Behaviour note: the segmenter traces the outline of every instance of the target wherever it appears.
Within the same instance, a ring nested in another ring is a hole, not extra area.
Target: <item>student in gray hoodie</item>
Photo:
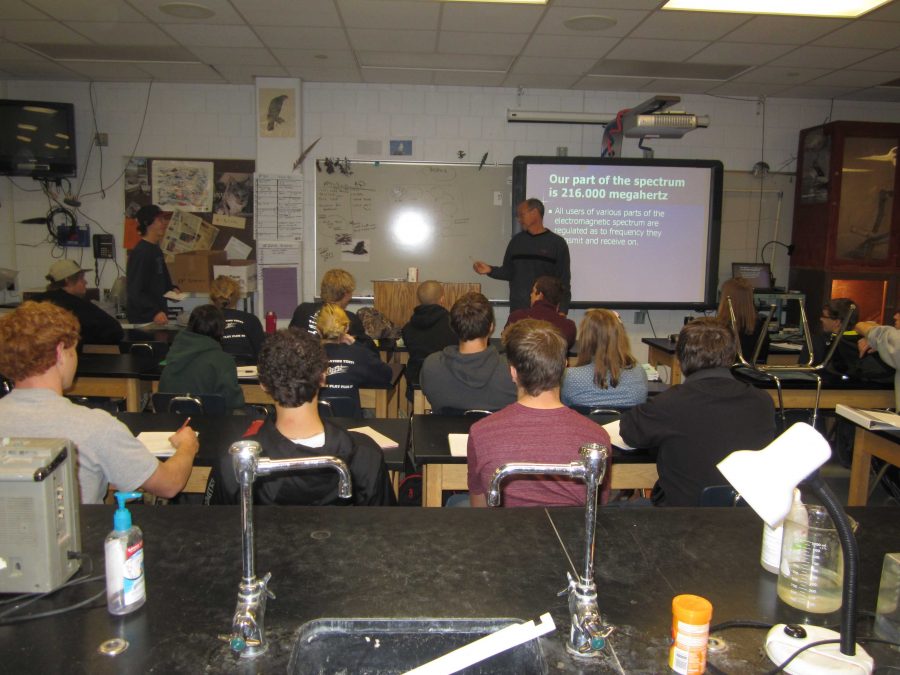
[[[426,357],[420,373],[420,383],[423,391],[435,413],[473,409],[498,410],[515,401],[517,392],[511,377],[507,360],[488,342],[495,328],[494,313],[489,301],[483,294],[472,292],[461,296],[450,310],[450,324],[459,339],[459,345],[449,346]]]

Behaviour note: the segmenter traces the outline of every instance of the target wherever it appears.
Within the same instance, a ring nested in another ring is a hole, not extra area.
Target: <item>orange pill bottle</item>
[[[668,663],[670,671],[682,675],[699,675],[705,672],[709,629],[712,613],[712,605],[707,599],[694,595],[685,594],[673,597],[672,606],[673,617],[672,628],[672,644],[670,650]]]

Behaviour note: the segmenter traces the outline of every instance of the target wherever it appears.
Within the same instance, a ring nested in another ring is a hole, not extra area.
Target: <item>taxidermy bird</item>
[[[286,121],[280,116],[284,102],[289,97],[286,95],[280,95],[271,99],[268,107],[267,116],[267,130],[272,131],[276,124],[281,124]]]

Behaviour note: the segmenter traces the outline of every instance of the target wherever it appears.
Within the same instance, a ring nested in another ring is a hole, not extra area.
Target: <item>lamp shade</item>
[[[793,489],[831,457],[831,449],[824,437],[811,426],[804,423],[796,423],[765,448],[758,451],[734,451],[716,466],[734,488],[770,527],[777,527],[791,510]]]

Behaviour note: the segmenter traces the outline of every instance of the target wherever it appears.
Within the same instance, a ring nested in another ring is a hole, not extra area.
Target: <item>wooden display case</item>
[[[801,131],[798,152],[798,171],[792,239],[793,249],[789,279],[791,289],[806,293],[811,323],[823,305],[831,297],[849,297],[859,306],[861,319],[887,322],[900,307],[900,205],[895,197],[898,184],[896,165],[897,147],[900,140],[900,124],[838,121]]]

